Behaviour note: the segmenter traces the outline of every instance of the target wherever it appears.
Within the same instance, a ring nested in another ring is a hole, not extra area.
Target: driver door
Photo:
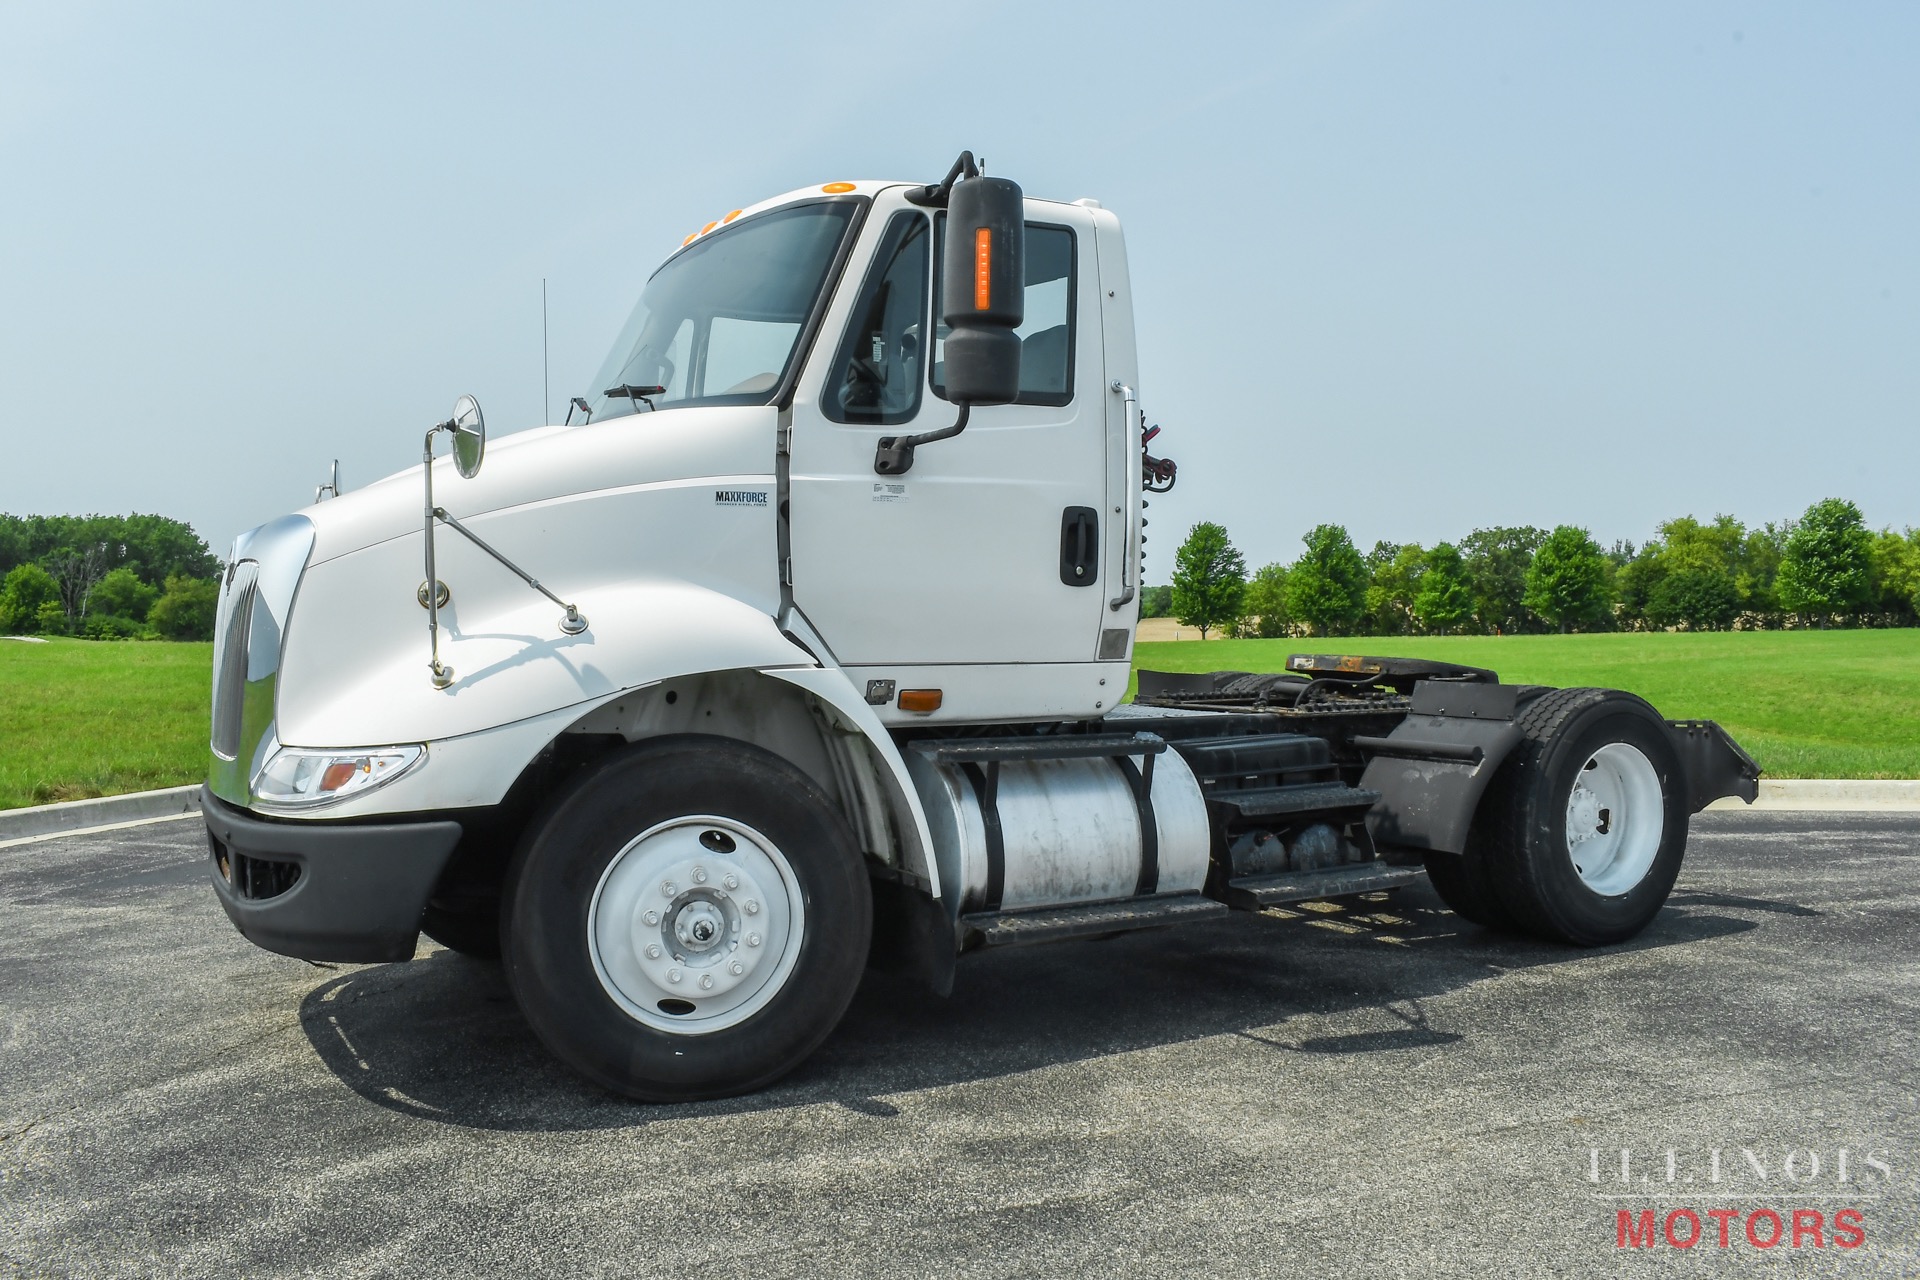
[[[920,447],[910,472],[887,478],[874,473],[874,454],[879,439],[951,425],[957,409],[941,396],[941,336],[933,324],[941,217],[897,200],[878,204],[864,231],[866,271],[845,280],[792,409],[790,485],[791,577],[794,602],[844,667],[898,670],[897,679],[951,687],[961,673],[913,672],[912,668],[1094,663],[1113,585],[1103,547],[1114,515],[1107,480],[1099,285],[1092,219],[1083,208],[1028,201],[1021,394],[1015,404],[975,408],[962,435]]]

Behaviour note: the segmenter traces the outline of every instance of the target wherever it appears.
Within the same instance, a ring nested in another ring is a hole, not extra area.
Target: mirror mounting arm
[[[441,662],[438,651],[438,584],[433,530],[434,514],[437,510],[433,493],[434,437],[444,431],[449,432],[455,430],[453,421],[449,420],[430,429],[425,434],[423,448],[423,469],[425,492],[425,540],[426,599],[429,616],[430,638],[430,678],[435,688],[444,689],[450,686],[454,677],[453,669]]]
[[[921,207],[943,208],[947,206],[950,193],[955,183],[962,177],[973,178],[980,176],[980,170],[971,151],[967,150],[960,153],[946,177],[940,183],[909,190],[905,195],[908,202]]]
[[[435,689],[446,689],[453,683],[455,671],[440,660],[438,649],[439,633],[438,617],[442,586],[437,577],[434,533],[436,506],[433,493],[434,437],[444,432],[452,435],[455,470],[462,478],[471,479],[477,474],[484,456],[485,440],[484,418],[477,402],[471,395],[462,395],[456,401],[453,417],[427,430],[423,442],[424,518],[424,553],[426,576],[421,595],[429,614],[430,640],[430,675]]]
[[[883,437],[878,441],[874,464],[875,473],[882,475],[901,475],[912,468],[916,446],[951,438],[963,432],[970,417],[970,405],[962,402],[955,422],[949,427],[902,437]]]
[[[528,585],[565,611],[559,627],[567,635],[579,635],[587,629],[588,620],[574,605],[561,599],[499,551],[480,538],[448,513],[444,508],[434,507],[431,511],[432,516],[450,526],[517,576]]]

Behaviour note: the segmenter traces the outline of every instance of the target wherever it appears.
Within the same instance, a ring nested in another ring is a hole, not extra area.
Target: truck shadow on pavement
[[[1491,934],[1453,916],[1423,884],[1388,900],[1311,904],[1182,929],[1150,930],[1105,940],[1002,951],[963,959],[954,994],[944,1000],[893,976],[870,971],[841,1026],[809,1061],[776,1086],[746,1097],[672,1107],[637,1104],[607,1094],[571,1073],[540,1046],[516,1008],[499,967],[442,950],[414,962],[360,969],[316,987],[301,1003],[302,1026],[321,1061],[354,1092],[375,1105],[431,1121],[487,1130],[560,1132],[641,1126],[656,1121],[833,1103],[876,1118],[897,1115],[885,1095],[994,1078],[1064,1063],[1228,1034],[1283,1052],[1338,1056],[1423,1047],[1443,1051],[1463,1035],[1430,1024],[1420,1002],[1510,972],[1728,937],[1759,927],[1756,922],[1696,909],[1717,904],[1798,916],[1791,904],[1679,894],[1640,938],[1618,947],[1583,952]],[[1287,1034],[1288,1023],[1367,1012],[1383,1029],[1336,1035]]]

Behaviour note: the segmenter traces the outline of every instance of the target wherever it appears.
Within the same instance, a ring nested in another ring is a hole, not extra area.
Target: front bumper
[[[224,910],[242,935],[265,949],[308,960],[346,962],[390,962],[412,958],[425,905],[463,830],[453,821],[377,824],[346,824],[266,821],[216,798],[203,788],[200,800],[210,839],[210,874]]]

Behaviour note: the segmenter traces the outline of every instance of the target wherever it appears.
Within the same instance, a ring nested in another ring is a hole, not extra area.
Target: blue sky
[[[1254,564],[1293,557],[1308,526],[1338,520],[1361,542],[1453,538],[1486,523],[1582,524],[1603,540],[1646,537],[1668,515],[1786,518],[1824,495],[1853,497],[1874,525],[1920,524],[1914,481],[1920,401],[1920,7],[1619,4],[955,5],[51,5],[0,2],[0,511],[154,510],[187,518],[221,551],[234,532],[304,503],[336,455],[349,488],[415,461],[421,431],[472,390],[499,432],[541,419],[540,280],[548,278],[553,403],[584,387],[649,272],[691,230],[728,209],[793,187],[847,177],[934,178],[966,146],[1037,195],[1098,198],[1126,224],[1137,298],[1144,402],[1183,478],[1154,510],[1157,560],[1192,519],[1221,519]]]

